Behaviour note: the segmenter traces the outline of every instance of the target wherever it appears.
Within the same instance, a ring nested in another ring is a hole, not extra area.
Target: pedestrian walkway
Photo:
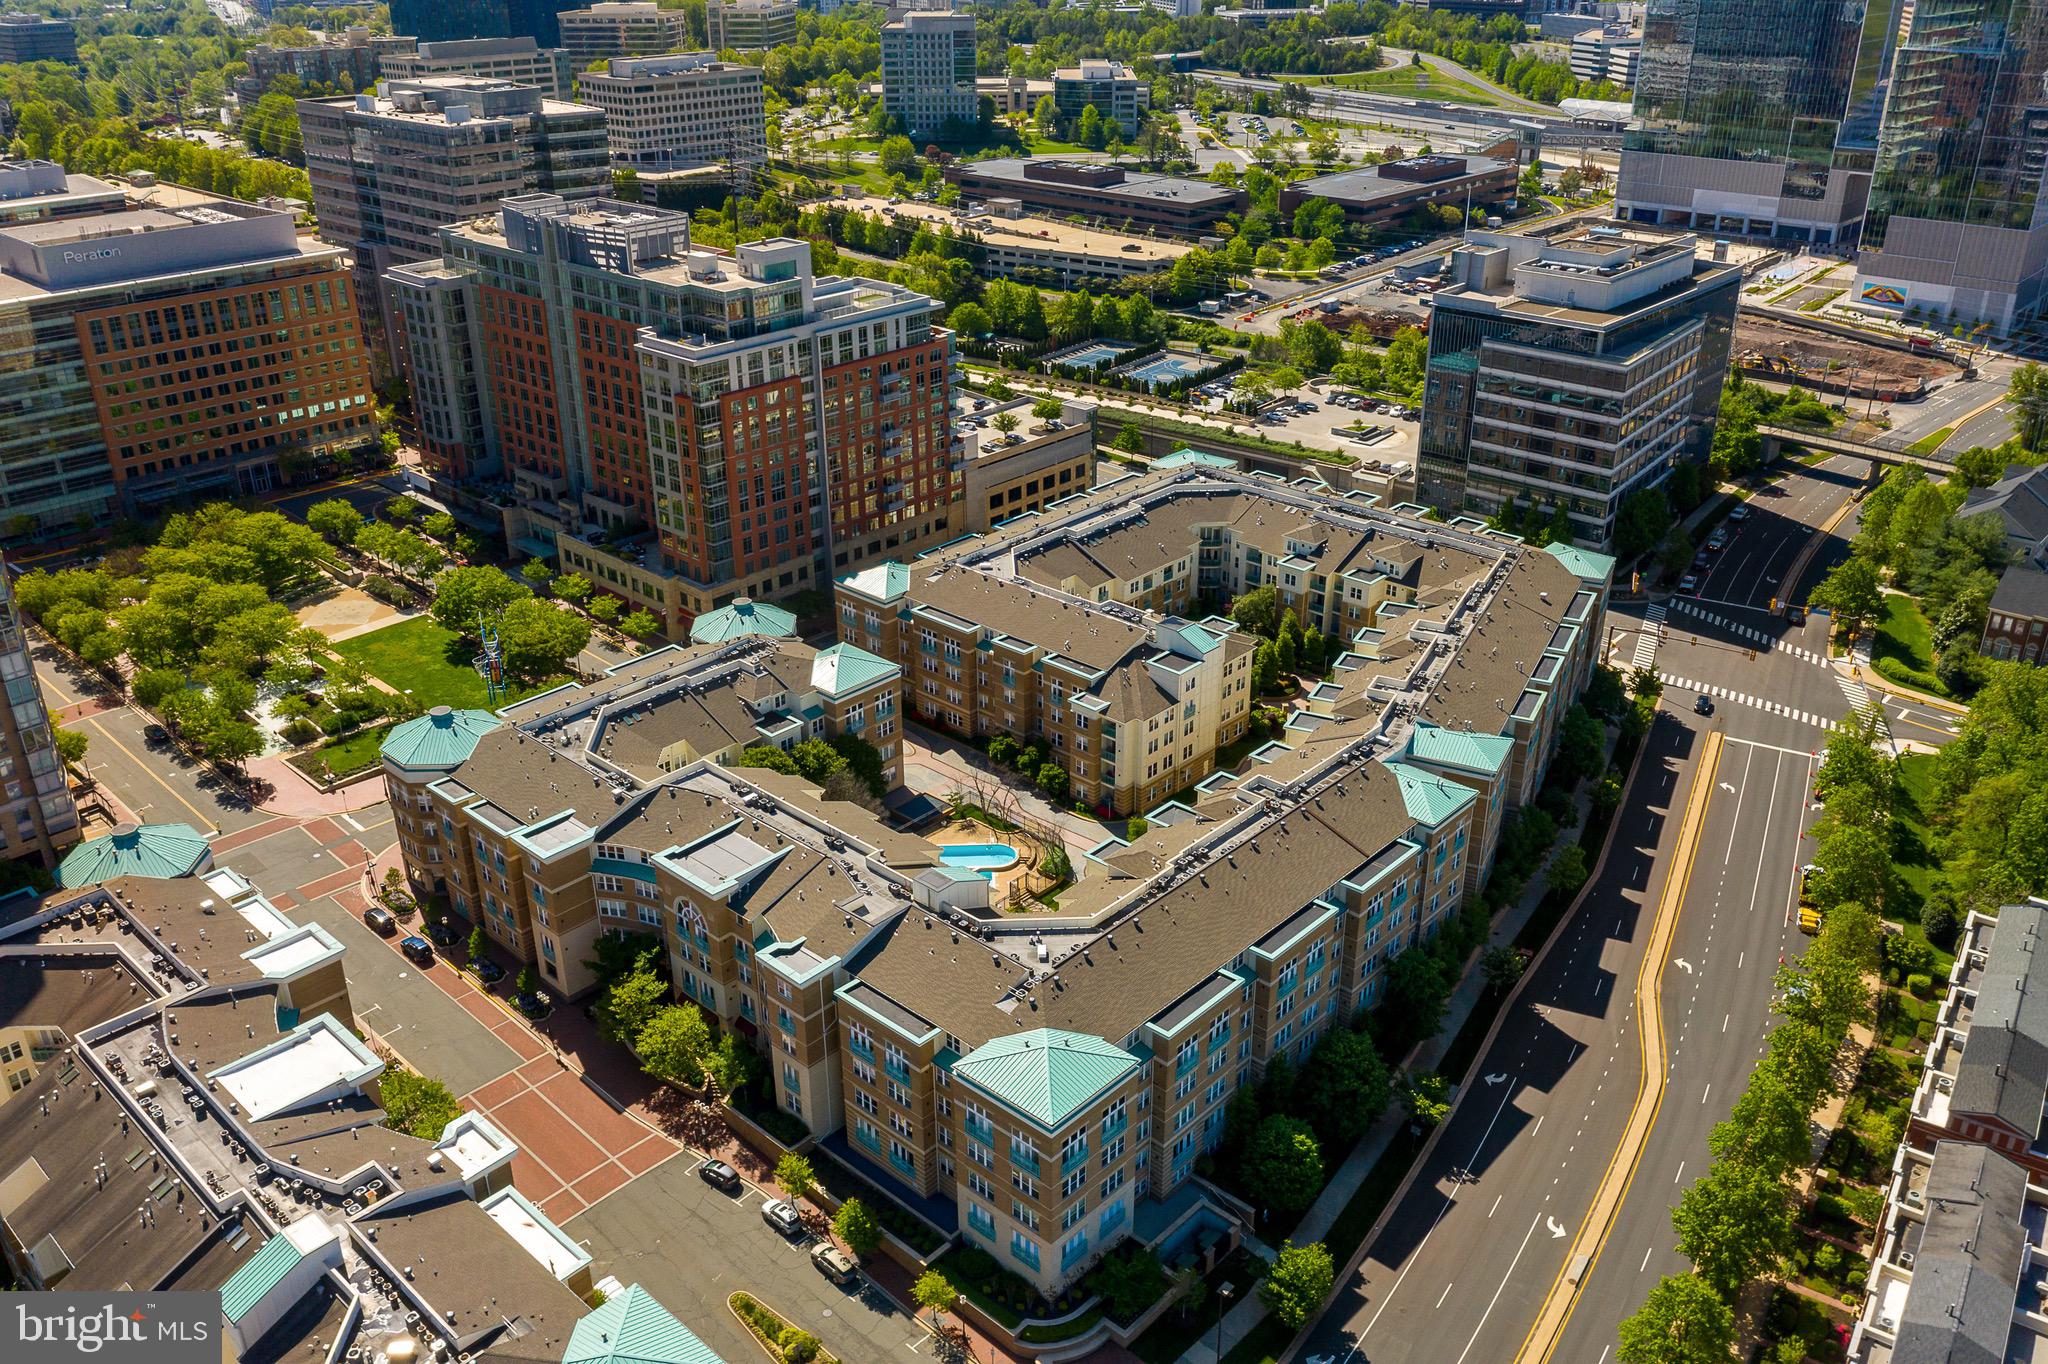
[[[1660,604],[1653,604],[1646,610],[1644,628],[1638,632],[1633,666],[1638,670],[1654,668],[1656,653],[1664,631],[1664,625],[1667,615],[1665,607]]]
[[[1696,616],[1705,623],[1726,631],[1738,638],[1756,645],[1760,652],[1768,651],[1785,654],[1825,667],[1830,661],[1824,654],[1798,645],[1787,644],[1778,638],[1754,627],[1719,616],[1695,602],[1684,599],[1678,599],[1673,603],[1680,612]]]
[[[1890,738],[1890,728],[1883,710],[1872,700],[1868,689],[1856,678],[1837,672],[1836,680],[1851,710],[1859,719],[1874,720],[1878,737]]]
[[[1813,725],[1824,731],[1831,731],[1837,727],[1836,721],[1762,697],[1735,691],[1724,686],[1661,672],[1657,675],[1664,685],[1675,690],[1704,693],[1714,698],[1752,707],[1768,713],[1792,718],[1799,723]]]

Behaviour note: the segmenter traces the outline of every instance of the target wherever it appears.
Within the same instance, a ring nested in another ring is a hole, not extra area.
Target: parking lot
[[[1258,434],[1266,439],[1286,443],[1298,440],[1310,448],[1344,452],[1368,459],[1415,459],[1419,412],[1410,406],[1352,395],[1325,378],[1311,381],[1301,392],[1274,398],[1255,420]],[[1192,391],[1188,399],[1208,412],[1220,412],[1242,397],[1226,378]],[[1383,433],[1376,439],[1361,440],[1344,432],[1359,425]]]

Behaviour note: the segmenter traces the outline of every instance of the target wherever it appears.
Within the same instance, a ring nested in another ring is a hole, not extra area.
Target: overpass
[[[1766,464],[1775,460],[1785,445],[1795,445],[1807,450],[1828,455],[1846,455],[1869,460],[1876,464],[1913,465],[1943,475],[1954,473],[1954,462],[1935,455],[1923,455],[1797,428],[1760,424],[1756,429],[1762,443],[1761,456]]]

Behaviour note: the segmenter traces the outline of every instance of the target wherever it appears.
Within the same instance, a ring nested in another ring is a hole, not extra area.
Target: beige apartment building
[[[1207,467],[1119,479],[908,562],[855,571],[839,585],[840,644],[820,652],[772,637],[666,650],[502,712],[437,712],[394,729],[383,759],[408,871],[423,890],[440,881],[456,911],[538,962],[550,991],[574,997],[590,983],[573,964],[598,934],[649,933],[667,956],[677,991],[768,1056],[776,1103],[913,1216],[988,1253],[1047,1295],[1074,1283],[1109,1249],[1135,1236],[1170,1261],[1243,1214],[1196,1175],[1197,1160],[1220,1143],[1230,1098],[1281,1056],[1299,1065],[1334,1028],[1383,999],[1390,962],[1439,933],[1482,880],[1503,812],[1532,797],[1553,747],[1554,717],[1574,700],[1601,640],[1612,561],[1575,551],[1534,550],[1475,521],[1429,522],[1407,508]],[[797,777],[729,765],[744,745],[858,732],[894,761],[906,704],[928,703],[961,729],[1043,736],[1100,798],[1146,813],[1147,830],[1090,848],[1054,905],[1020,911],[937,841],[891,828],[861,800],[839,799]],[[1321,602],[1299,566],[1294,607],[1342,623],[1356,575],[1359,619],[1333,672],[1279,734],[1229,771],[1198,770],[1247,709],[1250,643],[1225,621],[1176,614],[1273,572],[1274,556],[1324,564]],[[719,627],[777,626],[776,614],[739,610]],[[1184,798],[1138,804],[1163,781]]]
[[[697,52],[653,57],[622,58],[612,62],[607,72],[583,74],[578,81],[579,97],[605,112],[613,166],[637,171],[664,172],[723,165],[738,174],[758,168],[766,161],[765,106],[760,69],[721,61],[713,53]]]

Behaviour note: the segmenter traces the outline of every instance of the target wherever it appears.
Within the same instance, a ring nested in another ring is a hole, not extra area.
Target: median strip
[[[1625,1131],[1536,1320],[1516,1357],[1523,1364],[1542,1364],[1550,1359],[1562,1338],[1576,1300],[1578,1288],[1592,1270],[1635,1175],[1645,1143],[1660,1111],[1665,1081],[1661,1003],[1662,969],[1674,936],[1714,784],[1722,742],[1719,731],[1709,734],[1694,778],[1671,867],[1639,971],[1635,999],[1642,1021],[1642,1059],[1638,1093]]]

